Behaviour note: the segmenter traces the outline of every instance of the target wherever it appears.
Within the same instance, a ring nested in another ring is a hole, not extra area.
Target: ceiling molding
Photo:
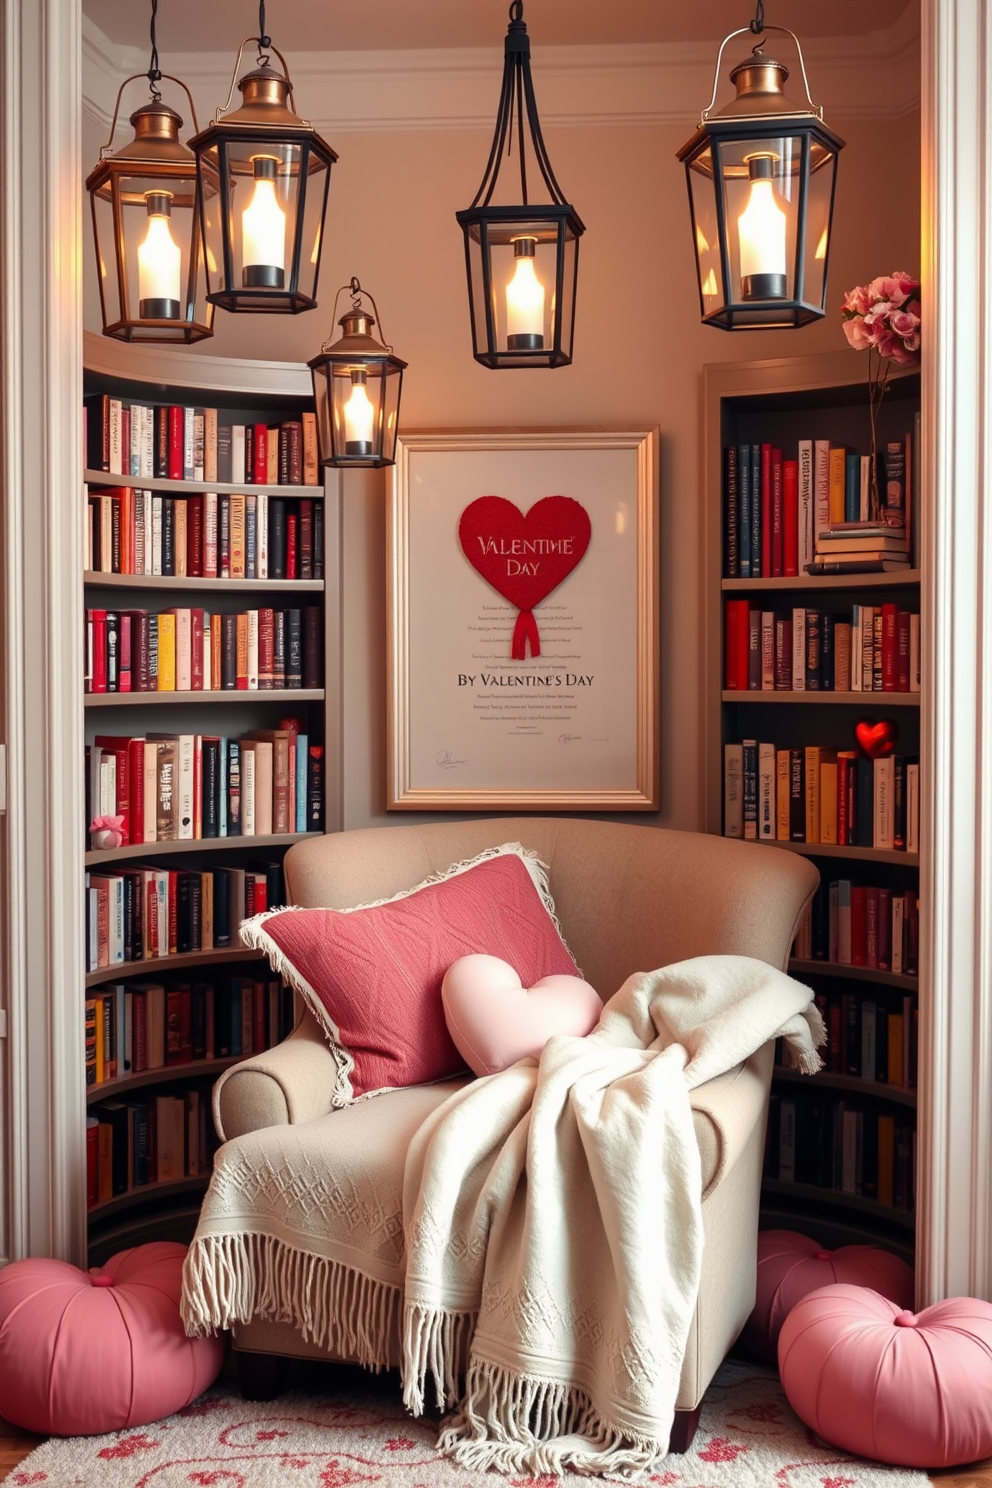
[[[299,110],[326,136],[351,132],[492,129],[503,62],[501,48],[410,51],[314,52],[290,59]],[[634,127],[680,124],[690,134],[711,91],[717,43],[542,47],[537,82],[542,123],[551,128]],[[830,122],[901,118],[918,111],[920,98],[919,37],[917,8],[911,4],[899,25],[855,39],[815,38],[806,45],[807,70],[815,82],[815,101],[823,106]],[[137,48],[117,46],[84,15],[83,20],[83,111],[105,129],[109,127],[117,91],[124,78],[147,69],[147,55]],[[233,50],[230,54],[193,52],[169,55],[166,66],[191,89],[201,128],[226,97],[231,81]]]

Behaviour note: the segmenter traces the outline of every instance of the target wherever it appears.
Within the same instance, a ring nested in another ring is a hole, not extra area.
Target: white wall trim
[[[299,111],[327,136],[354,131],[493,129],[503,52],[496,46],[490,48],[355,52],[315,52],[289,57]],[[689,137],[710,94],[720,36],[710,42],[535,47],[534,74],[542,123],[547,127],[604,128],[679,124]],[[814,100],[825,107],[829,120],[903,118],[919,108],[919,37],[916,6],[911,3],[896,26],[851,41],[841,38],[814,38],[803,46]],[[124,77],[147,70],[147,52],[116,44],[83,17],[84,110],[105,129],[109,128],[117,91]],[[230,53],[174,53],[163,59],[164,69],[183,80],[192,92],[201,128],[227,97],[235,55],[233,40]],[[802,98],[798,67],[789,88],[793,97]],[[142,84],[134,83],[134,101],[140,101]],[[731,95],[724,68],[723,88]]]
[[[85,1254],[85,1152],[82,1038],[83,834],[78,785],[83,739],[79,666],[82,653],[81,332],[80,18],[78,0],[2,0],[3,175],[6,204],[0,228],[0,364],[3,370],[0,459],[3,488],[4,723],[9,762],[9,804],[6,829],[3,977],[9,1000],[9,1149],[3,1166],[10,1206],[10,1257],[52,1254],[77,1261]]]
[[[992,296],[988,273],[992,200],[992,40],[987,0],[923,0],[922,207],[925,359],[923,370],[924,612],[925,660],[922,733],[925,790],[921,874],[921,1055],[919,1120],[918,1289],[923,1303],[951,1295],[992,1296],[992,736],[992,333]]]

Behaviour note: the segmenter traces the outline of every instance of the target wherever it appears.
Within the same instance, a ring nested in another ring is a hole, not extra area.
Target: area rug
[[[250,1404],[228,1390],[213,1390],[177,1414],[145,1428],[95,1437],[51,1440],[33,1451],[4,1481],[18,1488],[263,1488],[479,1488],[503,1481],[496,1473],[475,1473],[453,1466],[435,1452],[437,1418],[414,1420],[403,1411],[396,1382],[343,1371],[329,1376],[327,1389],[296,1389],[267,1404]],[[645,1480],[654,1488],[899,1488],[926,1488],[926,1474],[853,1459],[821,1443],[792,1413],[774,1371],[728,1360],[710,1386],[693,1446],[685,1456],[668,1455]],[[509,1488],[579,1488],[591,1480],[568,1473],[560,1478],[508,1477]]]

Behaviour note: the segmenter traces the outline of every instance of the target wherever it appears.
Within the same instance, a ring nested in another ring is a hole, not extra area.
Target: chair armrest
[[[703,1198],[719,1184],[735,1165],[757,1125],[766,1121],[768,1107],[771,1075],[774,1057],[774,1042],[768,1042],[744,1063],[692,1090],[690,1097],[696,1135],[700,1145],[703,1171]]]
[[[306,1122],[329,1113],[337,1076],[335,1059],[317,1023],[309,1012],[305,1012],[301,1021],[289,1036],[273,1048],[230,1067],[215,1084],[213,1092],[213,1116],[218,1135],[225,1141],[265,1127]]]

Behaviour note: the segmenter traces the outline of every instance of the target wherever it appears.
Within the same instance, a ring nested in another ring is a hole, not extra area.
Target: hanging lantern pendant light
[[[189,101],[195,131],[197,127],[193,101],[184,83],[160,71],[156,39],[157,0],[151,0],[151,53],[148,71],[125,79],[118,93],[109,138],[85,184],[90,195],[104,335],[128,341],[188,343],[212,336],[213,308],[204,298],[205,272],[203,244],[196,207],[196,163],[192,152],[178,138],[183,118],[163,101],[157,84],[164,78],[182,87]],[[116,154],[110,155],[125,87],[146,75],[152,100],[130,115],[134,139]]]
[[[822,108],[812,103],[800,44],[793,32],[773,26],[766,28],[790,36],[797,50],[807,103],[797,105],[783,93],[789,69],[765,54],[763,3],[759,0],[754,21],[725,38],[719,49],[711,101],[702,113],[698,130],[677,154],[686,167],[703,322],[727,330],[798,327],[825,314],[828,258],[838,155],[845,143],[824,125]],[[750,57],[730,72],[737,96],[721,110],[714,112],[724,48],[736,37],[751,34],[759,38]]]
[[[503,79],[494,138],[483,181],[471,207],[455,214],[464,232],[474,358],[489,368],[564,366],[571,363],[579,239],[585,227],[565,198],[554,176],[541,131],[530,68],[530,43],[523,17],[523,0],[513,0],[505,43]],[[519,203],[512,205],[493,204],[501,163],[515,145],[519,161]],[[550,201],[542,204],[530,203],[527,173],[527,138]]]
[[[209,271],[208,300],[228,311],[293,314],[315,308],[330,173],[338,155],[307,121],[297,116],[288,65],[265,31],[265,2],[260,0],[258,36],[245,38],[239,49],[228,99],[207,128],[189,142],[197,163],[198,201]],[[258,44],[257,67],[237,79],[243,51],[251,41]],[[236,85],[242,95],[242,105],[228,114]],[[271,47],[284,71],[278,72],[267,52]]]
[[[407,364],[394,355],[391,347],[376,339],[372,332],[379,314],[373,298],[354,277],[337,292],[332,320],[337,317],[337,307],[341,294],[350,292],[352,304],[338,322],[343,334],[334,342],[326,343],[319,354],[308,363],[312,374],[321,467],[341,468],[351,466],[380,467],[394,463],[403,372]],[[363,297],[369,301],[374,314],[362,303]]]

